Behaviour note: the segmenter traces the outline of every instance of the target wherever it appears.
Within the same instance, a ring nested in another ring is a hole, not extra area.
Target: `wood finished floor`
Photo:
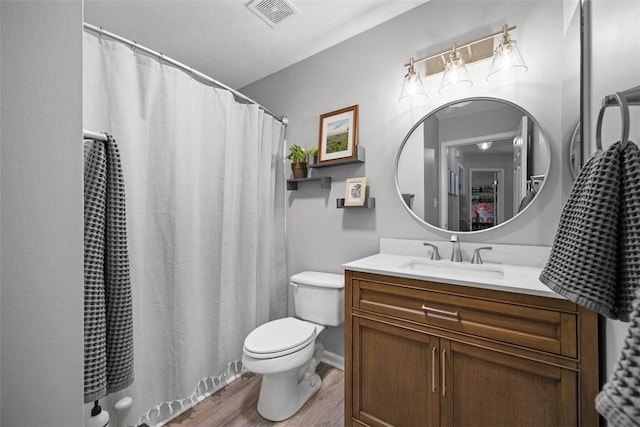
[[[225,387],[167,424],[170,427],[235,427],[274,426],[339,427],[344,426],[344,376],[343,371],[320,362],[316,371],[322,379],[321,389],[303,407],[299,412],[287,420],[275,423],[264,419],[258,413],[256,408],[261,382],[261,376],[249,373]]]

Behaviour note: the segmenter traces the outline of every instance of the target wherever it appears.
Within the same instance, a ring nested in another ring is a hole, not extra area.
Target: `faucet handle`
[[[476,249],[475,248],[471,262],[473,264],[483,264],[483,262],[480,256],[480,251],[483,250],[492,250],[492,247],[480,247]]]
[[[441,259],[438,248],[437,246],[429,243],[424,242],[423,245],[424,246],[428,246],[432,248],[431,260],[439,260]]]

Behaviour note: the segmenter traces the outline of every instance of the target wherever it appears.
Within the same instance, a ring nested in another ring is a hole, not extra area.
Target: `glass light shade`
[[[495,81],[497,77],[505,76],[508,77],[513,74],[526,71],[528,69],[518,49],[516,41],[512,40],[508,40],[507,42],[501,42],[494,54],[490,71],[487,77],[487,82]]]
[[[456,59],[450,60],[446,65],[439,91],[442,94],[450,94],[460,89],[470,88],[473,84],[473,83],[466,68],[464,61],[459,57]]]
[[[405,76],[401,94],[398,101],[402,101],[405,97],[422,96],[426,99],[428,96],[425,90],[419,73],[414,70],[410,70]]]
[[[489,149],[492,145],[492,141],[489,141],[485,142],[476,144],[479,150],[485,151]]]

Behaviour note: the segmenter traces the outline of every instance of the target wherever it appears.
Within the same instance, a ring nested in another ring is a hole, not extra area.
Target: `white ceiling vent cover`
[[[272,27],[274,27],[287,18],[299,12],[297,8],[290,2],[283,0],[254,0],[246,6],[266,23]]]

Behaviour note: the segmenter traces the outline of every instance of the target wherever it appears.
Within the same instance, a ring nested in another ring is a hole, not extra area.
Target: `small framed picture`
[[[318,162],[321,163],[344,159],[353,158],[357,156],[356,148],[358,139],[358,105],[354,105],[341,109],[320,115],[318,156]]]
[[[365,202],[366,190],[366,177],[359,177],[355,178],[346,178],[345,195],[345,199],[344,206],[363,206]]]

